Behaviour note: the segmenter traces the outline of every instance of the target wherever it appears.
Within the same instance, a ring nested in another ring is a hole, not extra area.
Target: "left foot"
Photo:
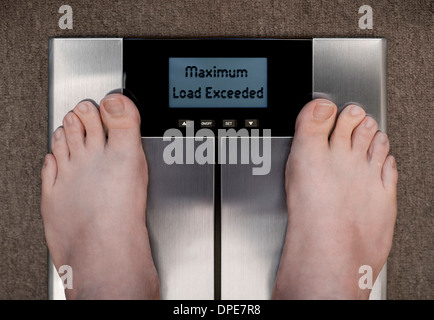
[[[152,259],[145,217],[148,177],[146,161],[141,142],[139,111],[131,101],[121,94],[112,94],[103,99],[99,110],[90,102],[81,102],[64,118],[63,125],[54,132],[52,142],[52,154],[47,154],[42,171],[42,192],[41,209],[47,242],[52,259],[57,270],[62,265],[69,265],[73,272],[73,290],[65,289],[67,299],[159,299],[158,276]],[[104,132],[103,123],[108,128],[108,139]]]

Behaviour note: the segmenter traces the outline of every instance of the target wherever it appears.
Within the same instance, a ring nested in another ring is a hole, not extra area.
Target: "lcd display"
[[[176,58],[169,58],[169,108],[267,108],[267,58],[206,58],[202,57]]]

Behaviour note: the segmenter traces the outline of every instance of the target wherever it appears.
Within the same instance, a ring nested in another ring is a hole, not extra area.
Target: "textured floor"
[[[297,0],[163,1],[113,1],[106,0],[84,1],[69,0],[65,2],[73,8],[73,30],[61,30],[58,25],[60,1],[27,1],[3,0],[0,10],[0,232],[0,299],[43,299],[47,298],[46,250],[42,223],[39,210],[40,200],[40,168],[47,149],[48,38],[53,37],[109,36],[174,38],[209,37],[276,37],[280,38],[325,37],[384,37],[388,39],[388,133],[391,140],[391,151],[396,157],[400,174],[398,194],[399,208],[394,242],[388,265],[388,299],[434,299],[433,205],[434,191],[433,139],[434,135],[433,73],[434,4],[431,0],[363,1],[346,0],[332,1]],[[359,17],[358,8],[364,4],[371,4],[373,11],[373,30],[361,30],[358,26]]]

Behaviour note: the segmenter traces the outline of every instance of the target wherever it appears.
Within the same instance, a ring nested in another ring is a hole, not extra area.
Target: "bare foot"
[[[71,299],[154,299],[159,298],[158,276],[152,259],[145,218],[148,177],[146,159],[142,148],[140,130],[140,116],[134,104],[125,96],[118,94],[112,94],[103,99],[99,112],[91,102],[81,102],[63,119],[63,127],[59,127],[52,136],[52,154],[47,154],[42,170],[42,194],[41,209],[47,242],[52,259],[57,269],[62,265],[70,265],[73,272],[73,290],[66,289],[66,298]],[[102,122],[108,128],[108,139],[105,135]]]
[[[297,118],[295,134],[286,170],[286,179],[288,218],[287,234],[273,294],[274,299],[369,299],[370,290],[359,288],[358,281],[361,276],[358,272],[362,265],[369,265],[373,271],[373,282],[376,279],[390,252],[397,209],[396,191],[397,181],[397,171],[394,157],[388,156],[389,144],[387,136],[379,131],[375,119],[366,115],[363,109],[354,105],[348,106],[342,111],[330,136],[336,117],[337,109],[335,105],[324,99],[310,101],[302,110]]]

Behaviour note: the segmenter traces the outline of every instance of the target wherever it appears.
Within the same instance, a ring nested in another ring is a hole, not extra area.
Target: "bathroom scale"
[[[313,98],[324,97],[334,101],[340,110],[350,102],[359,103],[378,123],[379,129],[386,133],[386,40],[382,38],[241,39],[147,39],[125,38],[52,38],[49,47],[49,137],[62,122],[63,116],[82,100],[87,99],[98,104],[105,95],[114,92],[124,93],[135,102],[141,115],[142,142],[149,169],[147,221],[153,257],[159,275],[162,299],[270,300],[284,242],[287,222],[286,197],[284,182],[285,166],[290,150],[296,116],[302,107]],[[49,294],[51,299],[64,299],[63,282],[50,261],[49,266]],[[374,285],[370,299],[386,299],[387,278],[385,265]]]

